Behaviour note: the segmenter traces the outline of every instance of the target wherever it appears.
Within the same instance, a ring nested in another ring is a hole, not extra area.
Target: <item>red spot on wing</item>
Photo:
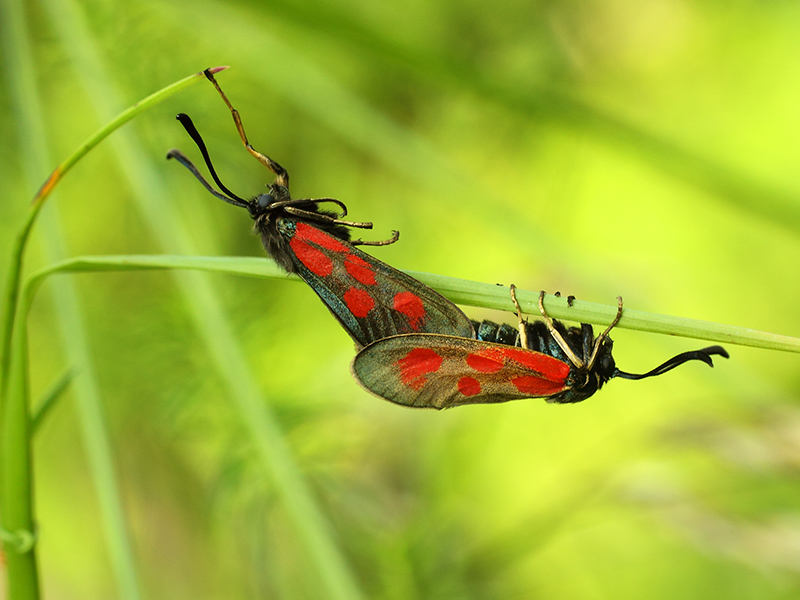
[[[426,316],[426,311],[422,301],[417,295],[409,291],[404,291],[395,295],[393,305],[395,310],[407,317],[410,326],[412,330],[416,331],[420,329]]]
[[[511,347],[499,349],[506,357],[508,360],[512,360],[534,371],[540,375],[539,379],[544,378],[562,385],[568,376],[571,369],[570,365],[567,363],[545,354],[520,348]]]
[[[321,247],[334,252],[348,252],[350,247],[334,236],[331,235],[322,230],[302,222],[297,222],[295,229],[295,236],[301,239],[315,244]]]
[[[469,367],[482,373],[494,373],[502,369],[505,361],[503,353],[495,348],[488,348],[468,355],[466,361]]]
[[[458,380],[458,389],[461,394],[468,397],[476,395],[481,392],[481,383],[476,379],[469,376],[465,376]]]
[[[345,259],[345,270],[355,279],[365,285],[376,285],[375,274],[371,266],[368,262],[357,256],[352,254],[348,254]]]
[[[342,296],[348,308],[353,315],[360,318],[366,317],[375,305],[375,301],[366,291],[357,288],[351,287]]]
[[[549,396],[557,393],[563,390],[564,386],[563,382],[556,382],[530,375],[511,378],[510,382],[522,393],[534,396]]]
[[[294,236],[290,242],[290,247],[299,261],[314,274],[321,277],[326,277],[332,273],[333,269],[333,264],[329,257],[319,249],[307,243],[301,238]]]
[[[420,390],[427,382],[427,374],[438,371],[444,359],[433,350],[425,348],[415,348],[396,363],[400,369],[400,377],[402,384],[416,391]]]

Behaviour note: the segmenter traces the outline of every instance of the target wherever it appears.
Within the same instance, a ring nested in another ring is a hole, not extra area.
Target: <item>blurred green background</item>
[[[46,598],[622,598],[800,598],[800,372],[796,355],[733,346],[713,370],[693,363],[663,377],[640,382],[614,381],[587,403],[557,407],[537,400],[440,412],[407,410],[367,395],[349,376],[352,342],[310,290],[298,281],[151,272],[85,274],[47,282],[29,315],[32,396],[36,398],[68,367],[79,376],[38,434],[34,445],[42,579]],[[352,219],[374,221],[376,240],[399,228],[401,241],[373,253],[396,267],[565,293],[611,305],[619,293],[628,307],[800,336],[800,178],[800,6],[795,2],[587,1],[583,2],[291,0],[261,2],[2,1],[4,78],[0,87],[1,160],[0,249],[4,265],[33,193],[54,166],[111,116],[157,89],[208,66],[232,65],[217,78],[242,117],[252,144],[289,169],[294,197],[334,196],[347,203]],[[63,181],[37,224],[27,264],[30,271],[64,254],[135,254],[264,255],[244,212],[217,201],[164,153],[175,146],[200,159],[174,115],[186,111],[204,136],[223,180],[239,195],[259,194],[270,175],[243,150],[228,112],[212,87],[203,81],[140,116],[88,155]],[[615,356],[621,368],[638,373],[704,342],[617,330]],[[512,315],[465,308],[472,317],[513,321]]]

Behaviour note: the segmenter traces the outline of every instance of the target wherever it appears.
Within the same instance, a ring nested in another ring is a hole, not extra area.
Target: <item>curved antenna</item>
[[[663,374],[686,362],[693,360],[699,360],[713,367],[711,355],[718,355],[729,359],[729,353],[722,347],[717,345],[694,351],[688,351],[673,357],[652,370],[644,374],[633,374],[624,372],[617,369],[611,377],[618,377],[633,380],[638,380]]]
[[[243,199],[232,192],[221,182],[214,168],[205,144],[203,140],[189,116],[183,113],[179,113],[176,118],[181,123],[200,150],[213,179],[222,191],[232,199],[237,200],[247,205],[247,200]]]
[[[230,204],[249,209],[249,204],[245,201],[238,199],[230,198],[222,194],[216,190],[207,182],[193,163],[180,151],[176,149],[171,149],[167,154],[166,159],[174,158],[189,170],[203,185],[212,195]]]

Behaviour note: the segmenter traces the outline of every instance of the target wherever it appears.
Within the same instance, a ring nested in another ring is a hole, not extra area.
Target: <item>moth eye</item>
[[[274,197],[269,194],[262,194],[257,198],[258,207],[265,208],[275,201]]]
[[[613,357],[609,356],[604,356],[601,361],[601,367],[603,371],[610,371],[614,369],[615,363]]]

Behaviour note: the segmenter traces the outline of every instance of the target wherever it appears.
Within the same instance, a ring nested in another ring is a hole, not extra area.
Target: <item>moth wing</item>
[[[500,403],[523,398],[548,397],[568,389],[567,380],[571,368],[569,364],[545,354],[517,347],[446,335],[428,334],[405,334],[381,339],[363,348],[356,356],[351,367],[353,375],[363,387],[374,394],[401,405],[441,409],[468,404]]]
[[[318,228],[303,222],[296,222],[289,244],[297,273],[310,285],[353,339],[362,347],[382,338],[409,333],[436,333],[474,337],[472,322],[457,306],[423,283],[377,259],[346,242]]]

